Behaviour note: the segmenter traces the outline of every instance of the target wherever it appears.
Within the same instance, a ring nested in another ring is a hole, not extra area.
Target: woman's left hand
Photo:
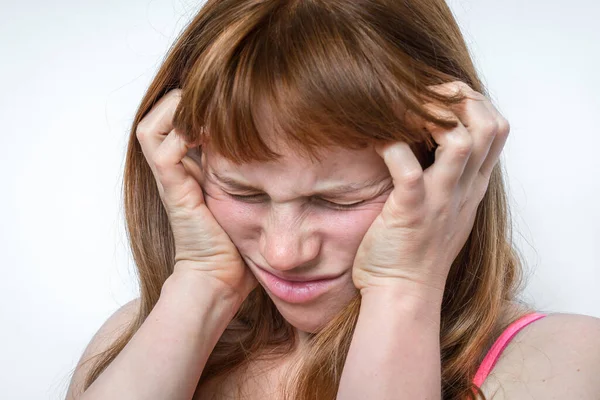
[[[486,97],[470,88],[466,83],[458,81],[430,87],[441,94],[455,94],[460,90],[468,98],[449,109],[429,102],[426,107],[443,118],[459,120],[456,128],[448,130],[423,120],[419,123],[430,132],[438,147],[435,153],[435,162],[424,171],[408,144],[401,141],[376,148],[384,160],[392,176],[394,187],[382,210],[365,235],[357,251],[353,268],[353,282],[362,294],[387,288],[422,297],[432,294],[441,302],[446,280],[452,263],[464,245],[473,227],[477,209],[487,189],[492,170],[497,163],[510,129],[508,121],[500,114]]]

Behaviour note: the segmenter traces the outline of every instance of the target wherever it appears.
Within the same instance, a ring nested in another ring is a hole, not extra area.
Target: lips
[[[323,295],[342,283],[342,275],[317,277],[297,276],[283,278],[270,272],[255,264],[257,269],[256,275],[266,288],[270,294],[288,303],[307,303],[312,301]]]
[[[281,275],[280,273],[276,273],[268,270],[259,265],[255,264],[258,268],[282,280],[290,282],[295,282],[302,283],[322,281],[334,279],[341,275],[331,275],[319,277],[297,276],[289,276]]]
[[[280,279],[291,282],[305,283],[309,282],[313,282],[329,280],[337,278],[337,276],[315,277],[287,277],[279,275],[269,271],[266,271],[269,273],[279,278]]]

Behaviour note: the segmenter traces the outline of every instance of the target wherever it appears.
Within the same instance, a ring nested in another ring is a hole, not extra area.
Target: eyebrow
[[[361,191],[368,188],[372,188],[377,186],[386,180],[392,178],[388,176],[385,176],[358,183],[349,183],[340,185],[318,192],[313,193],[313,195],[321,195],[330,197],[348,194]],[[222,176],[211,170],[210,174],[217,180],[235,190],[246,191],[262,191],[261,189],[248,185],[246,185],[226,176]]]

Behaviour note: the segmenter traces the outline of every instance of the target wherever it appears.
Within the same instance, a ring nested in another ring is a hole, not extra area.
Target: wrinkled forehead
[[[205,155],[208,168],[220,174],[227,174],[234,178],[242,178],[251,183],[260,182],[265,185],[270,182],[293,182],[296,186],[310,187],[322,182],[330,183],[337,182],[349,183],[366,181],[389,176],[389,172],[383,160],[371,146],[360,150],[340,148],[330,148],[321,150],[321,156],[319,160],[311,159],[295,151],[288,145],[280,145],[273,149],[282,155],[278,160],[270,161],[255,161],[239,164],[233,162],[206,148]]]

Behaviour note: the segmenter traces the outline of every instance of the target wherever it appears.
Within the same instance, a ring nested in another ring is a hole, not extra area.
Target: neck
[[[296,341],[296,345],[294,351],[297,354],[303,354],[308,347],[309,343],[310,334],[309,332],[305,332],[298,329],[295,329]]]

